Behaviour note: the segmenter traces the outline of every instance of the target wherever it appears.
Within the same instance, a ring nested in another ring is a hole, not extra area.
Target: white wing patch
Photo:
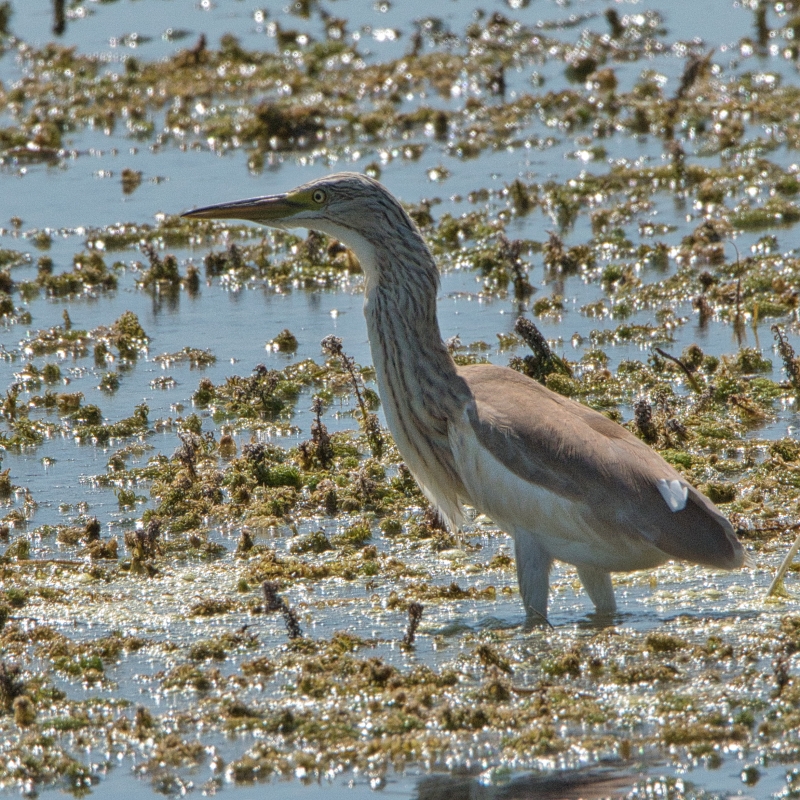
[[[658,489],[671,511],[676,512],[684,509],[686,505],[688,497],[688,487],[677,480],[668,480],[663,478],[658,480],[656,485]]]

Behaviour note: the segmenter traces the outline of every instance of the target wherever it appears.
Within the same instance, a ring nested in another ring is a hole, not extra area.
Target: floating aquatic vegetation
[[[208,350],[201,350],[197,348],[192,348],[187,346],[177,353],[159,355],[154,358],[155,361],[165,367],[186,362],[188,362],[192,368],[202,368],[210,365],[216,363],[216,356]]]
[[[0,681],[3,786],[87,785],[99,772],[85,763],[86,752],[136,753],[141,770],[162,793],[189,791],[181,770],[213,770],[203,792],[280,775],[316,779],[356,767],[378,783],[389,766],[488,763],[483,777],[614,758],[690,770],[727,761],[750,787],[764,772],[793,769],[798,694],[791,666],[800,628],[787,599],[759,603],[756,574],[731,581],[677,566],[621,578],[637,612],[606,630],[581,624],[525,633],[515,627],[513,563],[501,535],[484,519],[456,537],[437,522],[386,432],[343,431],[352,409],[369,421],[377,408],[368,370],[347,364],[342,350],[322,364],[292,358],[293,337],[278,333],[261,367],[219,371],[230,355],[221,344],[180,347],[152,360],[166,371],[186,365],[207,370],[196,383],[148,374],[139,397],[129,398],[178,300],[226,289],[232,297],[255,286],[270,297],[305,288],[310,303],[331,288],[359,289],[360,265],[333,239],[158,215],[154,223],[128,222],[82,231],[28,228],[15,217],[0,257],[2,322],[39,325],[0,356],[16,363],[0,402],[2,419],[0,643],[4,659]],[[798,261],[780,226],[797,224],[798,171],[778,148],[797,146],[797,87],[772,67],[796,59],[796,20],[762,4],[735,53],[741,70],[711,45],[674,41],[655,12],[532,23],[515,8],[466,22],[462,32],[436,19],[419,21],[402,56],[386,60],[313,3],[298,3],[291,24],[270,8],[265,46],[248,50],[232,36],[206,40],[152,63],[142,48],[121,63],[54,44],[36,47],[6,35],[21,77],[0,87],[0,160],[9,174],[57,161],[71,174],[87,157],[83,134],[173,153],[245,149],[239,168],[276,169],[294,151],[304,166],[348,162],[391,181],[397,161],[464,189],[467,200],[428,198],[410,207],[445,271],[468,270],[481,306],[538,314],[544,336],[500,330],[501,348],[533,343],[533,355],[507,354],[528,374],[626,424],[724,508],[764,570],[778,556],[800,508],[800,455],[789,428],[797,395],[791,344],[796,325]],[[52,509],[21,486],[21,462],[60,481],[72,436],[101,460]],[[135,282],[141,287],[133,313],[106,327],[52,323],[53,298],[69,298],[72,316],[96,326],[105,302],[124,302]],[[537,165],[549,152],[574,158],[556,169],[506,175],[503,154]],[[674,779],[626,774],[642,793],[686,795]],[[123,191],[141,199],[150,168],[118,170]],[[129,655],[142,650],[152,667],[137,669],[137,708],[127,700]],[[451,344],[463,363],[498,357],[485,343]],[[497,157],[497,181],[485,186],[463,175]],[[556,579],[558,601],[574,610],[574,573]],[[173,411],[156,413],[147,386],[168,389]],[[777,322],[777,361],[763,340],[763,321]],[[37,265],[16,247],[49,247]],[[150,698],[168,692],[189,701],[156,705]],[[64,621],[92,617],[92,636]],[[36,524],[36,513],[67,515],[57,524]],[[237,732],[215,751],[207,736]],[[719,341],[728,329],[762,336]],[[284,605],[258,594],[266,580]],[[312,35],[298,29],[305,14],[317,25]],[[757,70],[746,53],[764,45]],[[110,253],[127,250],[125,265],[111,263]],[[532,294],[543,261],[545,289]],[[290,319],[302,349],[307,334]],[[572,305],[576,281],[587,291]]]

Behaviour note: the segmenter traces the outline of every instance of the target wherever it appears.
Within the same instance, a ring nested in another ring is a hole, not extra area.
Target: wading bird
[[[420,231],[395,197],[379,183],[361,174],[341,173],[315,180],[287,193],[207,206],[183,214],[190,218],[247,220],[278,228],[306,227],[339,239],[357,255],[365,275],[365,313],[373,362],[387,422],[402,457],[427,498],[438,508],[451,530],[463,523],[463,503],[483,513],[513,537],[519,586],[529,622],[546,617],[551,567],[555,559],[574,565],[598,613],[617,610],[610,573],[653,568],[673,558],[727,570],[742,566],[747,557],[730,524],[717,508],[661,457],[621,425],[511,369],[492,365],[456,366],[441,337],[435,308],[440,274]]]

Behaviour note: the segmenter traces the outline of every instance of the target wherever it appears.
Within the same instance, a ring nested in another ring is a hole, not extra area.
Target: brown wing
[[[621,536],[644,537],[669,556],[704,565],[729,569],[741,566],[746,556],[729,522],[707,498],[684,480],[666,461],[627,430],[596,411],[557,394],[514,370],[486,364],[459,369],[474,398],[467,415],[479,441],[507,468],[521,478],[568,498],[580,499],[589,504],[602,527],[613,527]],[[684,508],[672,511],[658,488],[658,481],[679,481],[689,490]]]

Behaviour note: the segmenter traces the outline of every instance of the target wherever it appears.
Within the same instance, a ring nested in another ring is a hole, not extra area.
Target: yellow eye
[[[312,193],[312,198],[315,203],[320,204],[324,203],[326,199],[326,194],[322,189],[317,189]]]

